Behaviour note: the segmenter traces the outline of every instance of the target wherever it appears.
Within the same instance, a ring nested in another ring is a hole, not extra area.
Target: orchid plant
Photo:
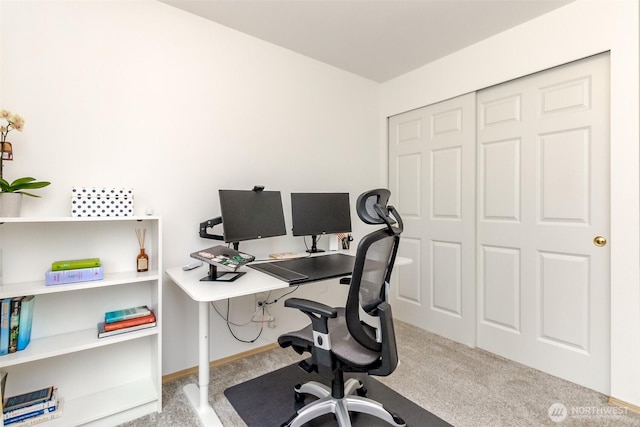
[[[14,129],[21,132],[25,123],[24,119],[20,116],[3,109],[0,112],[0,119],[6,120],[6,125],[0,125],[0,193],[19,193],[34,197],[41,197],[38,195],[30,193],[24,190],[29,190],[41,188],[48,186],[51,182],[43,181],[37,181],[31,177],[25,177],[19,178],[10,183],[3,178],[3,162],[5,159],[6,139],[9,132]]]

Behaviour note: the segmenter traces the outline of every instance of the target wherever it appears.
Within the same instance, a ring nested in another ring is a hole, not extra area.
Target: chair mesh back
[[[394,236],[386,236],[386,237],[373,243],[368,249],[366,253],[360,286],[360,304],[365,312],[370,313],[382,302],[385,300],[385,283],[388,277],[389,261],[392,253],[394,241]]]
[[[345,311],[347,327],[350,333],[357,342],[373,351],[380,351],[381,345],[371,333],[371,329],[363,325],[360,316],[360,308],[372,316],[378,317],[377,307],[386,299],[386,284],[389,280],[391,273],[399,239],[393,232],[387,229],[380,229],[363,237],[359,243]]]

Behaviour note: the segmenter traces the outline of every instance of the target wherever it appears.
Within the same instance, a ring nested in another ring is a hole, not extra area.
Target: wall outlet
[[[275,322],[275,318],[273,316],[269,316],[264,320],[267,322],[268,328],[275,328],[276,326]]]

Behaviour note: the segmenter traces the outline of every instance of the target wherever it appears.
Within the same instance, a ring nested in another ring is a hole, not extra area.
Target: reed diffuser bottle
[[[137,272],[143,272],[148,271],[149,265],[148,255],[146,254],[144,244],[145,246],[146,229],[136,229],[136,235],[139,243],[140,251],[137,257]]]

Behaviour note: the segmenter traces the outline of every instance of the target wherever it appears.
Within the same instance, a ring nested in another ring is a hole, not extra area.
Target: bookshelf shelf
[[[124,406],[129,408],[127,412],[131,414],[142,412],[139,416],[132,415],[136,418],[155,410],[156,401],[162,397],[153,391],[153,384],[148,380],[138,380],[121,386],[81,396],[74,399],[64,400],[63,417],[47,422],[46,427],[52,427],[78,425],[84,425],[92,422],[97,418],[102,420],[119,416]]]
[[[64,217],[32,218],[0,218],[0,299],[29,295],[35,295],[33,326],[30,344],[26,349],[0,357],[0,369],[8,372],[6,395],[13,395],[52,385],[57,387],[64,404],[62,417],[48,422],[49,426],[96,425],[116,425],[162,409],[161,387],[162,289],[161,218],[153,216],[139,217],[78,218]],[[147,304],[155,313],[157,326],[101,339],[97,338],[97,323],[104,320],[104,312]],[[99,257],[105,272],[103,280],[45,286],[44,273],[55,260]],[[146,228],[145,250],[149,256],[150,271],[140,273],[136,272],[136,258],[139,248],[135,230],[139,228]]]
[[[112,286],[124,285],[132,283],[144,282],[152,280],[158,280],[160,276],[157,270],[140,273],[133,272],[105,273],[102,280],[45,286],[44,280],[29,281],[13,283],[5,283],[0,280],[0,299],[5,298],[24,295],[36,295],[52,293],[75,291]]]
[[[142,338],[148,336],[158,334],[158,326],[146,329],[104,338],[97,338],[97,331],[95,327],[63,334],[33,339],[27,349],[0,357],[0,369],[19,364],[31,362],[103,346],[113,345],[124,341]]]

